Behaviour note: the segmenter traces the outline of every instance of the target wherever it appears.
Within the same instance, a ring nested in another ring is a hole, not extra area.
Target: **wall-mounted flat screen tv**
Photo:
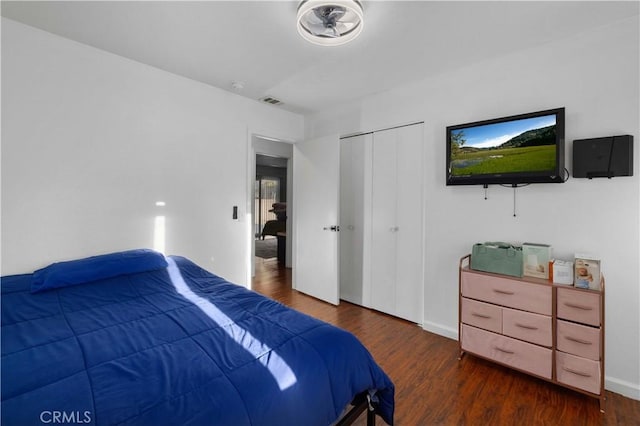
[[[446,185],[501,184],[514,185],[530,183],[560,183],[564,181],[564,108],[553,109],[451,126],[446,129],[447,150],[446,169]]]

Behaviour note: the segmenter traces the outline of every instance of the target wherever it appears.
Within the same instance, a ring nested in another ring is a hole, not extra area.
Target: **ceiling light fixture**
[[[302,37],[315,44],[327,46],[335,46],[344,44],[356,38],[361,32],[363,28],[363,9],[360,1],[356,0],[304,0],[298,5],[297,20],[297,29]]]

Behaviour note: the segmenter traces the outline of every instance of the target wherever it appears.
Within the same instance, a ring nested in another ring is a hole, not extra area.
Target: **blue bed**
[[[393,424],[394,386],[363,345],[350,333],[293,310],[204,270],[186,258],[174,256],[165,257],[150,251],[153,261],[128,258],[120,253],[52,265],[34,273],[3,277],[1,282],[2,300],[1,420],[3,425],[24,425],[60,422],[107,425],[327,425],[337,421],[357,395],[370,395],[375,411],[389,424]]]

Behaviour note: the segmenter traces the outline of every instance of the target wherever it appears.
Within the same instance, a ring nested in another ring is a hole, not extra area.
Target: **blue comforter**
[[[377,411],[388,424],[393,422],[394,386],[360,342],[350,333],[305,315],[207,272],[185,258],[168,256],[168,268],[120,276],[31,294],[32,274],[2,277],[2,301],[1,417],[3,425],[26,425],[42,423],[172,425],[326,425],[336,420],[356,394],[369,390],[378,402]]]

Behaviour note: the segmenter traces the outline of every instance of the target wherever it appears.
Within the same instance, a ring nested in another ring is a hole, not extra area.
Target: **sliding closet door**
[[[371,307],[417,323],[421,323],[422,313],[423,262],[422,241],[422,180],[422,123],[378,132],[373,134],[372,187],[371,219],[372,223],[371,270]]]
[[[372,185],[372,199],[371,208],[372,216],[371,277],[372,281],[371,296],[371,306],[375,309],[396,315],[396,229],[397,225],[396,218],[397,208],[396,199],[397,177],[396,137],[395,130],[389,130],[374,133],[373,140]]]
[[[370,246],[370,235],[371,171],[372,134],[367,134],[341,139],[340,176],[340,226],[339,239],[340,298],[349,302],[366,306],[370,305],[369,286],[370,274],[365,273],[371,269],[368,263]]]
[[[398,228],[396,234],[396,305],[397,315],[417,323],[422,323],[423,287],[423,231],[422,227],[423,219],[423,125],[419,124],[396,129],[397,141],[396,145],[397,175],[396,198],[396,220]]]

